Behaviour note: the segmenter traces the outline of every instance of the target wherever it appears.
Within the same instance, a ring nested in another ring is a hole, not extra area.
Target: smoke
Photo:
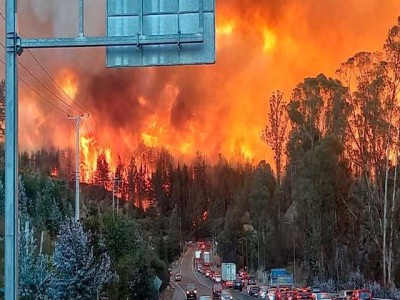
[[[155,146],[165,146],[176,154],[193,154],[198,150],[212,158],[219,152],[229,157],[240,154],[257,159],[272,159],[271,151],[259,140],[260,133],[267,121],[268,98],[275,89],[283,90],[287,100],[293,87],[305,77],[314,76],[322,72],[331,77],[341,62],[361,50],[381,50],[389,28],[395,23],[400,6],[398,0],[387,0],[384,5],[380,0],[364,0],[362,6],[358,0],[332,0],[328,1],[312,0],[217,0],[217,64],[210,66],[195,66],[119,69],[105,69],[105,49],[83,49],[35,50],[35,54],[58,80],[62,70],[68,69],[77,78],[78,90],[75,100],[90,112],[98,142],[118,153],[129,153],[141,139]],[[20,111],[21,129],[20,141],[23,147],[31,148],[49,145],[65,146],[74,142],[74,132],[67,119],[22,86]],[[53,0],[20,0],[19,5],[20,32],[23,37],[52,36],[77,36],[77,1]],[[85,0],[85,31],[87,35],[103,35],[105,31],[105,0]],[[47,84],[51,83],[25,52],[22,61]],[[29,77],[21,71],[23,77]]]

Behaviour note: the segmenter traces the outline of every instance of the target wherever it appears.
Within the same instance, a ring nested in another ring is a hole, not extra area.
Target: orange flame
[[[59,171],[58,173],[58,168],[56,167],[54,167],[51,172],[51,177],[58,177]]]
[[[74,99],[77,93],[78,89],[78,81],[76,76],[72,70],[66,69],[62,69],[59,73],[58,78],[59,78],[58,82],[59,82],[63,90],[70,98]]]
[[[204,211],[203,216],[203,221],[207,220],[208,215],[208,211]]]
[[[179,160],[190,160],[197,150],[210,160],[217,159],[219,153],[230,159],[244,159],[256,162],[262,158],[272,162],[273,152],[260,140],[260,134],[267,122],[268,99],[274,90],[281,89],[288,99],[293,88],[306,77],[322,73],[332,76],[341,63],[358,51],[368,51],[381,50],[388,30],[395,23],[400,6],[400,1],[391,0],[382,5],[380,0],[369,0],[361,7],[358,0],[347,0],[345,10],[338,1],[311,0],[307,3],[299,1],[273,1],[269,3],[257,0],[249,0],[245,5],[240,1],[217,1],[216,13],[217,63],[213,66],[138,69],[134,71],[118,72],[68,68],[62,66],[56,77],[65,92],[72,98],[82,94],[85,98],[82,103],[95,117],[92,122],[100,124],[96,132],[98,140],[87,133],[81,138],[81,180],[87,182],[92,182],[99,154],[104,152],[113,172],[117,153],[127,161],[137,145],[151,147],[165,147]],[[20,118],[21,126],[20,140],[29,150],[48,145],[61,147],[68,146],[73,137],[70,126],[61,123],[58,113],[49,113],[50,108],[28,89],[24,88],[21,92]],[[97,80],[105,73],[117,81],[106,90]],[[108,112],[111,108],[118,107],[117,102],[125,104],[131,101],[134,105],[136,116],[126,104],[121,111]],[[84,55],[74,58],[75,66],[83,65],[89,57]],[[99,105],[98,98],[103,93],[107,93],[107,105]],[[117,94],[123,85],[136,82],[127,88],[127,93]],[[381,18],[375,18],[379,6]],[[46,124],[54,124],[52,133]],[[72,65],[73,61],[66,61],[64,65]],[[124,122],[119,122],[121,116],[125,116]],[[146,91],[155,89],[155,93]],[[179,106],[183,102],[187,107]],[[180,117],[174,119],[176,113]],[[182,98],[191,100],[185,102]],[[121,83],[123,77],[126,81]]]

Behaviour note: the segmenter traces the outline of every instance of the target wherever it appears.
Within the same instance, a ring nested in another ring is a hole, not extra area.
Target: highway
[[[196,245],[189,246],[189,248],[185,253],[180,263],[182,278],[181,282],[174,282],[176,289],[175,295],[173,300],[186,300],[186,296],[185,291],[186,287],[189,283],[193,283],[197,286],[198,294],[197,292],[198,298],[202,295],[206,295],[211,296],[211,286],[212,288],[211,282],[205,279],[204,277],[193,270],[193,257],[196,249]],[[171,280],[173,281],[175,278],[175,274],[173,274]]]

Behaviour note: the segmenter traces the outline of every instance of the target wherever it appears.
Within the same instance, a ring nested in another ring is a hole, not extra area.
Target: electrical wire
[[[34,92],[43,100],[61,112],[67,114],[68,116],[68,112],[59,107],[53,103],[45,97],[35,89],[22,78],[23,77],[18,76],[18,79]],[[5,64],[5,63],[0,57],[0,61],[4,66]]]
[[[79,113],[83,113],[83,111],[80,111],[76,109],[62,99],[52,91],[35,76],[22,62],[18,61],[18,62],[25,71],[31,76],[44,88],[51,94],[55,97],[61,102],[68,107],[74,111],[78,111]],[[0,45],[5,49],[5,48],[4,44],[0,41]]]
[[[31,49],[27,49],[27,51],[35,61],[50,79],[63,94],[74,104],[82,111],[86,113],[89,113],[87,109],[86,109],[69,96],[65,91],[56,81],[46,69],[34,55],[30,50]]]
[[[48,88],[34,75],[21,63],[23,62],[17,62],[33,77],[48,91],[59,100],[73,110],[83,112],[89,116],[90,124],[92,128],[92,132],[94,136],[96,136],[92,120],[88,110],[78,103],[68,95],[65,91],[57,82],[46,69],[28,48],[27,51],[35,61],[50,79],[63,94],[75,105],[79,108],[79,111],[60,98],[56,95]],[[45,98],[39,93],[35,90],[20,77],[18,77],[22,82],[30,88],[36,93],[43,99],[50,104],[60,110],[66,113],[66,111],[60,108],[46,98]],[[0,17],[5,21],[5,17],[0,10]],[[5,49],[5,45],[0,41],[0,45]],[[87,131],[90,133],[88,126],[86,124]],[[1,62],[5,65],[4,61]]]

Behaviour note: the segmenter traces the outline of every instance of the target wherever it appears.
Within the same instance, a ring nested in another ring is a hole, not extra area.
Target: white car
[[[262,299],[266,299],[270,298],[268,296],[268,287],[266,286],[261,286],[260,289],[258,296],[258,298]]]
[[[219,299],[224,300],[232,300],[233,298],[233,297],[230,291],[228,290],[223,290],[221,293],[221,298]]]

